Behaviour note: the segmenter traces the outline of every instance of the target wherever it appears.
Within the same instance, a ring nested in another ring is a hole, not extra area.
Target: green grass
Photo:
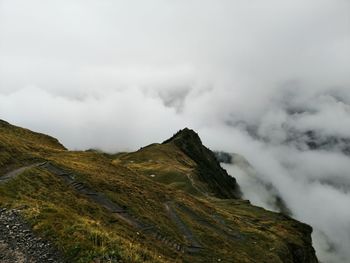
[[[309,244],[309,228],[293,220],[251,205],[241,200],[224,200],[206,196],[207,187],[196,178],[196,163],[173,144],[153,144],[134,153],[124,153],[111,155],[95,151],[78,152],[68,151],[53,138],[1,123],[0,128],[0,173],[4,172],[38,160],[48,160],[63,168],[73,171],[77,176],[77,180],[104,194],[114,201],[127,207],[129,212],[146,223],[153,224],[169,237],[182,243],[186,242],[174,222],[170,220],[164,208],[164,203],[169,200],[185,206],[206,221],[216,223],[214,215],[219,215],[220,220],[225,221],[226,226],[216,224],[221,228],[229,227],[242,235],[242,239],[232,240],[195,220],[191,215],[180,209],[176,210],[183,220],[196,235],[205,249],[201,253],[194,255],[179,253],[172,250],[148,236],[141,234],[124,222],[115,218],[107,211],[66,185],[60,178],[40,168],[30,169],[4,184],[0,184],[0,206],[16,208],[21,207],[24,215],[38,234],[51,240],[61,249],[69,262],[89,262],[98,258],[112,257],[124,262],[218,262],[219,258],[223,262],[292,262],[292,253],[290,249],[292,245],[307,249]]]
[[[133,153],[119,155],[113,162],[116,165],[120,164],[133,170],[149,178],[153,181],[164,184],[174,189],[186,192],[196,196],[204,196],[208,191],[207,187],[198,180],[196,180],[197,176],[196,163],[192,160],[178,148],[174,145],[170,144],[152,144],[152,145],[142,148],[138,151]]]

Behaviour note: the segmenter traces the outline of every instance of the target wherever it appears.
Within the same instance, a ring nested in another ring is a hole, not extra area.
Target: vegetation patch
[[[64,182],[63,178],[39,167],[24,170],[21,174],[0,185],[0,206],[20,209],[36,233],[51,241],[62,251],[68,262],[137,262],[277,262],[316,262],[310,236],[311,232],[310,227],[285,216],[256,207],[240,199],[222,199],[235,192],[219,187],[225,173],[220,168],[216,172],[217,163],[213,161],[211,152],[203,146],[196,136],[187,130],[163,144],[154,144],[133,153],[124,153],[112,155],[96,151],[68,151],[55,139],[45,135],[39,134],[1,122],[0,127],[0,177],[12,170],[41,161],[48,161],[72,174],[78,181],[123,207],[128,213],[142,222],[154,226],[157,231],[164,234],[164,239],[143,233],[131,225],[120,219],[103,207]],[[196,237],[202,248],[194,253],[182,252],[165,245],[168,240],[175,241],[179,244],[189,245],[177,223],[170,217],[165,205],[168,201],[172,203],[177,216],[189,231]],[[296,254],[299,260],[303,257],[305,261],[295,261]],[[217,174],[222,174],[217,178],[211,178]]]

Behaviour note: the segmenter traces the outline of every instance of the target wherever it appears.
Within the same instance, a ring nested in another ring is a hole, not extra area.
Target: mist
[[[242,186],[245,196],[255,204],[274,210],[271,193],[281,197],[294,217],[313,226],[314,232],[313,238],[318,257],[322,262],[341,263],[349,261],[350,227],[350,173],[350,2],[346,0],[293,0],[280,1],[202,0],[98,1],[94,0],[56,1],[0,0],[0,118],[17,125],[54,136],[71,150],[101,149],[108,152],[131,151],[150,143],[163,141],[181,128],[189,127],[197,131],[205,144],[214,150],[221,150],[242,155],[251,164],[250,172],[237,166],[225,166]],[[275,191],[270,193],[263,185],[271,185]]]

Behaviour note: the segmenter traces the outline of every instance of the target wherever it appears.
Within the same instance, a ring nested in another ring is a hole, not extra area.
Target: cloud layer
[[[198,0],[103,1],[85,0],[50,2],[42,0],[0,0],[0,117],[10,122],[55,136],[70,149],[99,148],[108,151],[132,150],[149,143],[166,139],[179,129],[188,126],[197,130],[205,143],[214,149],[241,153],[257,171],[259,178],[277,189],[296,218],[311,224],[316,230],[315,238],[319,257],[326,262],[346,262],[350,256],[346,249],[350,243],[350,215],[347,208],[350,200],[349,150],[350,131],[350,2],[346,0],[288,0],[284,1]],[[247,193],[255,193],[253,198],[258,204],[268,206],[268,195],[251,182],[241,182],[246,185]]]

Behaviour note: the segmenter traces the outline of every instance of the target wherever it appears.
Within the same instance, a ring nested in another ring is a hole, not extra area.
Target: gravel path
[[[20,215],[18,210],[9,210],[4,208],[0,208],[0,263],[62,263],[64,262],[63,258],[59,252],[50,242],[46,241],[35,235]]]

